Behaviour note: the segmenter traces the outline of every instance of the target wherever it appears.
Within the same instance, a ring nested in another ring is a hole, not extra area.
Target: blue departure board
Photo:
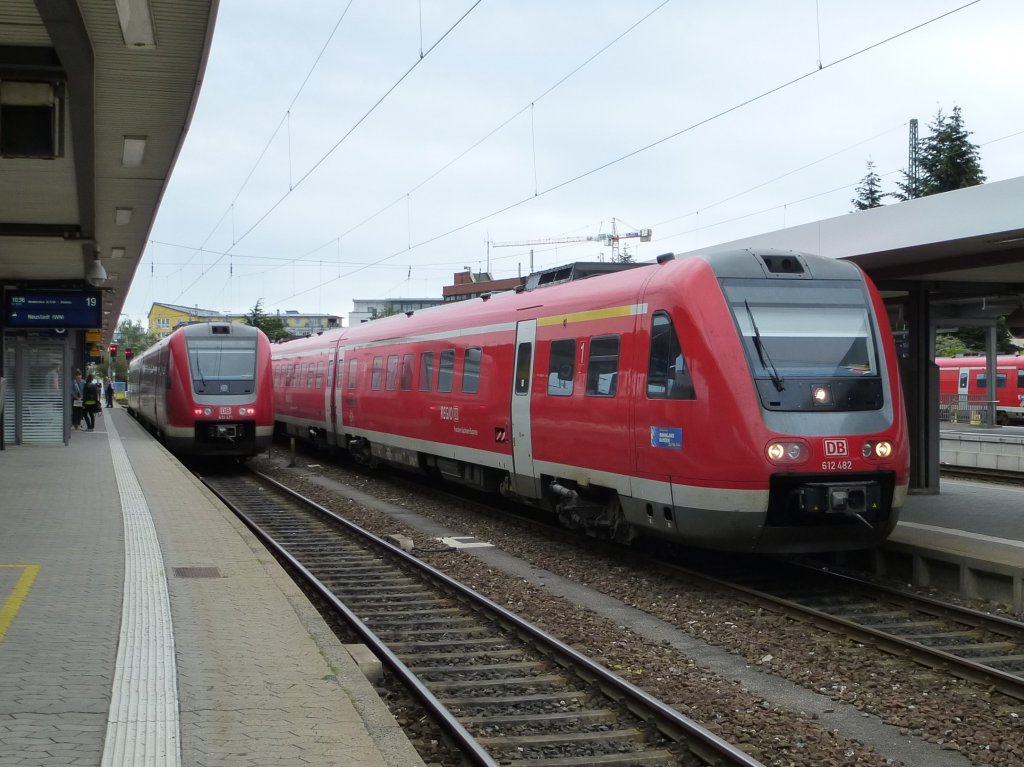
[[[26,290],[7,290],[5,297],[5,325],[10,328],[101,328],[102,295],[100,290],[60,291]]]

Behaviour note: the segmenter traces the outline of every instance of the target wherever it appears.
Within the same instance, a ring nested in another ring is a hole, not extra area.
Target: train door
[[[970,368],[966,367],[961,367],[958,372],[957,391],[958,395],[960,395],[961,401],[966,401],[966,397],[969,392],[969,386]]]
[[[688,475],[689,454],[693,451],[691,425],[696,403],[695,389],[681,337],[668,312],[659,310],[649,318],[648,347],[641,350],[640,369],[644,374],[635,400],[634,423],[635,468],[637,476],[649,481],[644,491],[649,499],[667,506],[675,505],[672,496],[672,482],[686,479]],[[671,530],[674,523],[668,510],[662,507],[647,521],[654,526]]]
[[[330,348],[328,368],[330,372],[326,387],[328,423],[328,444],[336,445],[339,441],[338,436],[341,431],[341,426],[343,422],[342,397],[343,390],[342,386],[344,367],[344,356],[339,343]]]
[[[534,470],[532,438],[531,409],[534,354],[536,343],[536,320],[517,322],[514,363],[515,367],[511,400],[511,429],[513,468],[511,475],[511,486],[513,491],[523,496],[536,498],[540,496]]]

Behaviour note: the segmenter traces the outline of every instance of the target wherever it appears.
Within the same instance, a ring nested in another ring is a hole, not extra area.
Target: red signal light
[[[109,347],[109,352],[111,356],[116,356],[118,350],[118,346],[115,344],[111,344]]]

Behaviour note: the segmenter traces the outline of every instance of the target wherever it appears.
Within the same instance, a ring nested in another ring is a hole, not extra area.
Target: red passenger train
[[[192,324],[180,328],[132,360],[128,374],[128,410],[141,422],[158,435],[171,452],[181,455],[249,457],[267,449],[272,441],[274,412],[270,344],[265,334],[256,327],[225,322]]]
[[[945,408],[988,402],[988,380],[987,359],[983,356],[935,358],[939,371],[940,405]],[[1000,355],[996,359],[996,420],[1001,424],[1024,420],[1024,356]]]
[[[875,288],[854,264],[800,253],[743,251],[674,259],[672,255],[613,274],[494,295],[389,317],[273,347],[277,428],[327,446],[343,447],[365,462],[393,464],[517,498],[550,510],[566,524],[625,541],[641,533],[717,549],[771,552],[825,551],[865,547],[882,542],[894,527],[908,487],[909,452],[895,350],[884,306]]]

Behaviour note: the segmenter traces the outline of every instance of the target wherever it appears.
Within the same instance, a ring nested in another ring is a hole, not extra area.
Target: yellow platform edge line
[[[28,594],[40,570],[40,564],[30,565],[0,565],[0,567],[21,567],[23,571],[9,597],[0,608],[0,640],[1,642]]]

